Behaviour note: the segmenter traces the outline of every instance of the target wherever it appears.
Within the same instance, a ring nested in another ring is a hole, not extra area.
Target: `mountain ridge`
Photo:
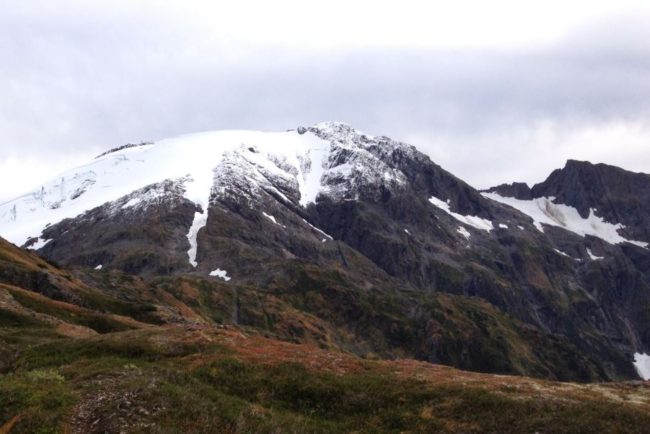
[[[82,268],[65,269],[0,239],[0,429],[6,432],[35,432],[47,427],[48,431],[69,433],[163,431],[234,432],[345,432],[356,431],[393,432],[397,429],[419,432],[501,432],[513,429],[527,431],[543,428],[555,432],[592,430],[642,432],[649,421],[650,391],[647,384],[637,381],[600,384],[561,383],[531,378],[475,373],[409,359],[380,360],[375,356],[365,358],[307,341],[296,341],[269,335],[258,328],[210,322],[192,302],[198,300],[187,280],[173,285],[148,286],[140,279],[123,273]],[[212,293],[224,292],[217,284]],[[181,321],[190,317],[198,321]]]
[[[341,123],[323,123],[283,133],[233,132],[206,133],[120,149],[69,175],[70,183],[56,180],[17,205],[16,220],[36,209],[42,233],[29,233],[28,243],[43,256],[69,267],[98,268],[98,273],[122,272],[150,282],[169,281],[172,286],[188,278],[227,289],[233,304],[211,321],[277,328],[276,320],[287,315],[284,305],[305,313],[310,321],[293,327],[291,336],[311,335],[315,327],[329,330],[327,341],[355,353],[376,352],[387,358],[404,355],[465,368],[492,372],[529,374],[584,381],[635,377],[634,356],[650,349],[648,249],[642,232],[617,232],[626,229],[595,214],[587,219],[573,206],[546,200],[543,204],[554,220],[537,220],[521,209],[483,194],[439,166],[413,147],[383,136],[370,136]],[[119,187],[107,201],[98,199],[84,209],[76,204],[108,185]],[[0,207],[0,236],[12,222],[12,206]],[[539,349],[527,349],[530,342],[538,343]],[[135,183],[128,177],[135,173],[140,177]],[[186,156],[190,147],[199,154]],[[252,293],[264,303],[253,302]]]

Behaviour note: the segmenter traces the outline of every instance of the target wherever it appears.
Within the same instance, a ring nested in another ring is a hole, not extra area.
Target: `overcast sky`
[[[87,1],[5,1],[0,16],[0,202],[36,187],[44,180],[115,145],[214,129],[284,130],[325,120],[341,120],[373,135],[386,135],[416,145],[437,163],[479,188],[516,180],[536,183],[569,158],[614,164],[635,171],[650,172],[650,7],[643,1],[456,1],[452,2],[306,1]]]

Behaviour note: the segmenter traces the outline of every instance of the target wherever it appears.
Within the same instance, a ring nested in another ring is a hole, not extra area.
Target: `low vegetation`
[[[294,344],[266,338],[238,328],[191,327],[169,326],[110,333],[81,339],[51,337],[14,354],[0,378],[0,432],[22,433],[71,432],[329,432],[646,432],[650,422],[650,387],[641,383],[583,385],[465,372],[446,367],[408,360],[390,361],[372,361],[303,344]],[[2,326],[3,339],[16,330]]]
[[[538,432],[542,433],[605,432],[647,432],[650,425],[650,386],[641,382],[598,384],[561,383],[532,378],[475,373],[414,360],[407,356],[419,350],[406,338],[422,328],[417,317],[408,317],[391,299],[407,295],[355,286],[337,271],[297,266],[262,289],[228,286],[191,277],[144,282],[117,272],[70,273],[18,249],[0,245],[0,269],[4,274],[0,289],[0,433],[102,433],[106,432],[165,433],[188,432],[258,433],[417,432]],[[442,295],[420,301],[422,310],[428,312],[429,331],[443,350],[462,344],[496,362],[491,354],[510,351],[517,353],[504,361],[503,371],[544,369],[538,362],[553,348],[535,348],[545,343],[527,332],[520,324],[476,299]],[[502,342],[500,349],[480,342]]]

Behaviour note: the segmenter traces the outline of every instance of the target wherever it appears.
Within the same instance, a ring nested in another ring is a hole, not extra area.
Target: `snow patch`
[[[333,240],[333,237],[332,237],[320,229],[314,226],[307,221],[308,220],[303,219],[304,224],[305,223],[313,229],[315,230],[326,237],[331,240]]]
[[[441,209],[462,223],[469,225],[475,228],[489,232],[494,228],[491,221],[480,217],[474,216],[465,216],[451,211],[450,209],[449,200],[445,202],[433,196],[429,200],[433,205]]]
[[[568,254],[558,249],[554,248],[553,250],[557,253],[561,255],[567,257],[571,257]]]
[[[45,246],[45,245],[51,241],[53,240],[49,239],[44,239],[39,237],[37,241],[30,246],[29,249],[34,250],[38,250]]]
[[[300,162],[299,166],[300,170],[298,181],[300,196],[299,204],[304,207],[310,203],[314,203],[318,194],[321,189],[322,179],[325,172],[325,166],[327,162],[329,154],[329,146],[325,145],[319,147],[308,149],[304,155],[299,158]]]
[[[142,198],[140,197],[135,197],[126,202],[126,203],[120,208],[125,209],[133,207],[142,202]]]
[[[404,231],[406,234],[410,235],[410,231],[409,233],[408,229],[405,228]]]
[[[522,200],[501,196],[496,193],[482,193],[485,197],[510,206],[531,217],[534,221],[534,225],[539,231],[544,232],[543,224],[564,228],[581,236],[591,235],[602,239],[611,244],[616,244],[627,242],[645,248],[649,246],[647,242],[629,240],[619,235],[618,230],[625,227],[621,224],[606,223],[602,217],[595,216],[595,209],[591,209],[588,218],[582,218],[576,208],[561,204],[554,203],[555,197],[543,197],[531,200]]]
[[[218,268],[209,273],[209,275],[214,277],[218,277],[224,280],[225,281],[230,281],[231,279],[232,278],[227,275],[227,270],[222,270]]]
[[[633,363],[639,375],[642,379],[647,381],[650,380],[650,355],[643,353],[634,353],[634,361]]]
[[[588,256],[589,256],[591,260],[601,260],[605,258],[603,257],[597,256],[593,254],[591,250],[588,248],[586,249]]]
[[[508,229],[508,225],[501,223],[498,224],[499,228]]]
[[[94,270],[101,270],[103,268],[102,264],[97,265],[95,268],[94,266]]]
[[[286,225],[281,225],[283,224],[278,223],[275,217],[264,212],[262,212],[263,215],[270,220],[275,224],[284,228],[286,228]]]
[[[197,241],[197,237],[199,230],[205,226],[207,222],[207,208],[203,213],[196,211],[194,217],[193,222],[187,235],[188,240],[190,244],[190,248],[188,252],[189,261],[192,266],[196,268],[198,264],[196,260],[198,245]]]
[[[469,240],[471,235],[467,230],[467,229],[461,226],[460,225],[457,229],[458,232],[468,240]]]
[[[516,226],[521,230],[522,230],[522,231],[526,229],[522,226],[520,225]]]

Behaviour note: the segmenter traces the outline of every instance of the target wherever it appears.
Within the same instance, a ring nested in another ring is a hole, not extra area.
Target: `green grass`
[[[97,359],[116,357],[126,360],[136,360],[154,362],[201,352],[207,354],[217,351],[224,351],[222,347],[213,344],[209,349],[193,343],[175,342],[160,344],[141,333],[134,335],[126,333],[112,338],[69,339],[50,342],[25,348],[15,359],[13,363],[14,368],[18,370],[29,370],[66,365],[80,360]]]
[[[329,373],[316,373],[308,371],[304,366],[290,363],[271,367],[247,364],[234,360],[222,360],[197,372],[201,380],[241,399],[252,401],[267,408],[289,412],[329,425],[336,431],[397,432],[409,431],[430,432],[454,426],[463,431],[492,432],[615,432],[622,429],[628,432],[643,432],[650,415],[627,409],[617,409],[609,403],[595,401],[578,404],[560,404],[543,400],[511,398],[479,388],[452,386],[432,387],[422,381],[397,379],[391,375],[369,372],[339,376]]]
[[[61,432],[62,425],[66,418],[67,414],[76,400],[75,392],[66,384],[63,376],[57,371],[28,371],[23,373],[0,376],[0,423],[5,423],[15,416],[22,416],[13,432],[36,433],[48,433]]]
[[[24,307],[34,311],[56,317],[70,323],[84,326],[92,329],[100,333],[106,333],[116,331],[127,330],[131,328],[125,324],[110,317],[97,313],[80,309],[76,310],[59,305],[52,301],[46,299],[42,300],[36,297],[32,297],[18,291],[12,291],[12,297]]]

